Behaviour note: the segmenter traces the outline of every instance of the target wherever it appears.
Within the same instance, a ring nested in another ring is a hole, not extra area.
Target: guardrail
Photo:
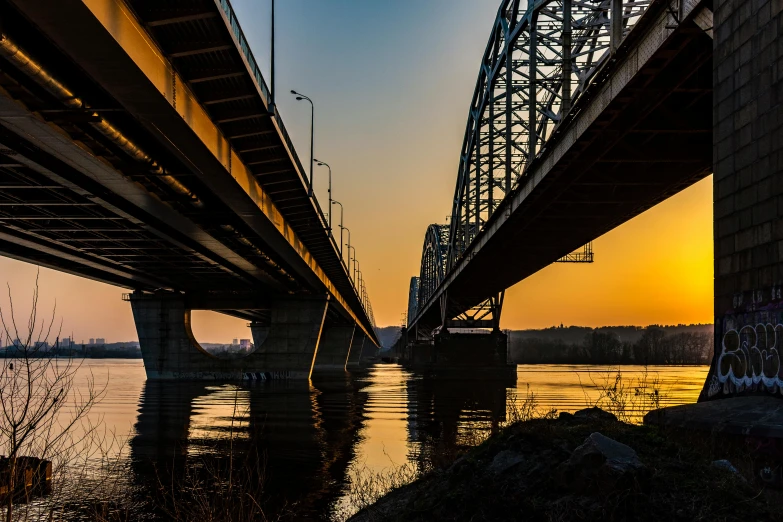
[[[262,75],[238,20],[229,0],[216,0],[217,5],[221,8],[225,15],[231,30],[248,64],[251,73],[260,89],[268,108],[271,104],[271,93]],[[317,199],[313,198],[315,209],[324,230],[328,231],[328,237],[341,261],[352,287],[360,302],[362,302],[361,293],[351,277],[343,258],[340,254],[341,245],[337,245],[335,238],[329,229],[327,219]],[[301,176],[305,171],[290,137],[276,108],[272,105],[271,109],[280,129],[283,139],[292,155],[303,183],[307,186],[308,181]],[[366,307],[362,304],[362,308],[370,321],[374,323],[371,307]]]

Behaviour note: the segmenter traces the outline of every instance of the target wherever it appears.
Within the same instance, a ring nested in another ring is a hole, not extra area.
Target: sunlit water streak
[[[146,382],[141,360],[85,360],[78,372],[76,386],[85,386],[91,373],[99,384],[106,384],[106,397],[89,413],[94,420],[102,420],[124,444],[123,453],[136,485],[152,483],[150,462],[160,465],[205,454],[220,455],[230,446],[241,455],[252,447],[264,456],[269,496],[273,505],[295,505],[300,518],[322,519],[352,512],[350,491],[358,473],[377,473],[408,463],[421,466],[436,444],[454,444],[477,439],[470,434],[494,430],[506,421],[510,403],[533,392],[539,410],[574,411],[594,403],[600,395],[600,387],[613,381],[617,368],[583,365],[519,365],[516,384],[485,381],[431,381],[395,365],[377,365],[366,371],[326,378],[315,378],[312,383],[264,383],[250,386],[227,384]],[[647,367],[648,380],[657,379],[663,392],[662,406],[695,402],[706,377],[708,367]],[[631,383],[641,378],[644,368],[625,365],[622,369],[624,382]]]

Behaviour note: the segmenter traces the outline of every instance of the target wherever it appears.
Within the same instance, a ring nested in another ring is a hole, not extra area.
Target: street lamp
[[[328,168],[329,184],[328,192],[329,204],[328,210],[329,212],[329,229],[330,235],[332,230],[332,216],[331,207],[332,199],[331,195],[332,191],[331,189],[332,183],[331,184],[332,175],[332,171],[330,166],[326,163],[320,160],[314,159],[318,166],[325,166]]]
[[[349,233],[348,252],[349,263],[348,265],[349,277],[351,277],[351,266],[350,261],[353,260],[354,273],[355,275],[356,258],[355,247],[351,246],[350,243],[350,235]],[[353,250],[353,258],[351,258],[351,250]],[[354,277],[352,277],[353,281]]]
[[[291,94],[295,95],[297,100],[307,100],[311,105],[311,129],[310,152],[310,174],[308,195],[313,198],[313,172],[314,168],[313,164],[314,160],[314,104],[310,98],[291,89]]]
[[[343,257],[343,209],[343,204],[338,201],[332,200],[331,205],[336,205],[334,204],[340,205],[341,210],[340,215],[340,250],[341,260]],[[330,217],[331,215],[331,208],[330,210]]]

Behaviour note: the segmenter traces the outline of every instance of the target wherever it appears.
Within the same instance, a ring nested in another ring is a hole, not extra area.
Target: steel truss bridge
[[[142,292],[166,292],[183,296],[186,309],[210,309],[268,325],[272,302],[294,296],[330,296],[326,323],[356,325],[377,345],[372,309],[365,287],[354,282],[317,200],[309,196],[306,175],[233,10],[228,0],[0,0],[0,254]]]
[[[708,175],[712,167],[712,20],[711,1],[690,0],[503,0],[493,23],[469,109],[449,224],[428,226],[423,246],[420,275],[411,280],[408,308],[408,328],[424,340],[441,326],[498,328],[505,289],[553,262],[590,262],[594,258],[590,241]]]

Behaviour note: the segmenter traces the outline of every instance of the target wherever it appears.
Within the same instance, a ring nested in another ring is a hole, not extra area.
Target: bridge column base
[[[359,368],[363,353],[364,345],[373,343],[368,341],[365,333],[358,328],[353,337],[349,353],[346,362],[346,369],[355,369]]]
[[[354,326],[332,326],[324,328],[319,345],[313,370],[314,372],[335,371],[343,371],[345,370],[354,335]]]
[[[234,359],[218,358],[202,349],[192,334],[190,312],[186,309],[182,298],[175,295],[133,293],[131,297],[131,304],[148,379],[210,379],[229,380],[306,379],[310,377],[322,330],[328,304],[327,297],[306,299],[286,299],[273,303],[271,323],[269,327],[253,324],[252,329],[256,346],[255,351],[247,356]]]
[[[437,377],[468,379],[516,379],[516,365],[507,361],[507,335],[499,331],[479,334],[455,333],[445,329],[434,336],[434,343],[415,342],[407,348],[408,355],[404,363],[413,369]]]

